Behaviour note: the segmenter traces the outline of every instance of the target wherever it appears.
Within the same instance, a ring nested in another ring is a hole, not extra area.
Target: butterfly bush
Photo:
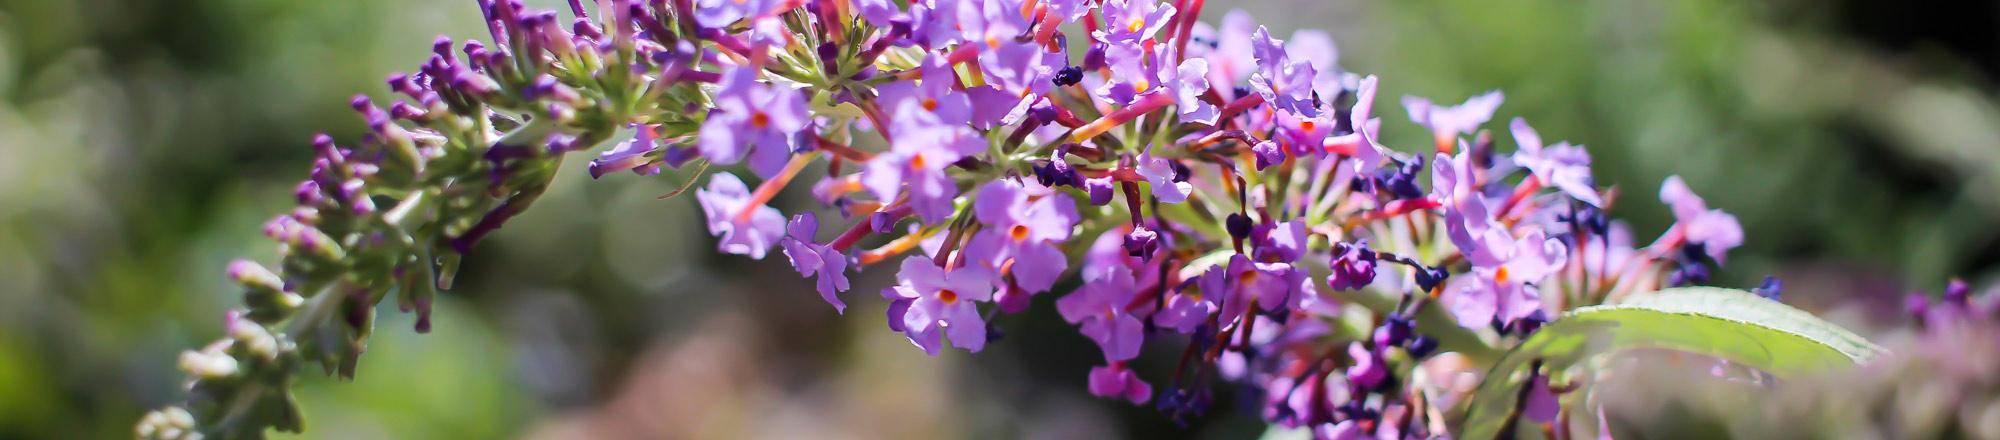
[[[1584,146],[1545,140],[1525,119],[1513,118],[1497,138],[1499,90],[1453,102],[1403,96],[1408,121],[1432,133],[1431,141],[1390,148],[1381,126],[1406,122],[1376,107],[1379,78],[1343,70],[1331,38],[1314,30],[1279,38],[1238,10],[1212,25],[1198,21],[1204,0],[625,0],[569,1],[569,11],[534,10],[515,0],[479,0],[488,40],[438,39],[428,62],[386,81],[399,98],[385,109],[363,96],[352,101],[370,130],[352,144],[318,136],[310,176],[296,187],[297,206],[264,226],[285,252],[275,266],[237,260],[228,275],[245,288],[245,307],[227,314],[224,338],[179,359],[190,378],[187,404],[149,413],[138,432],[147,438],[246,437],[303,429],[291,386],[309,365],[349,378],[372,330],[375,304],[392,296],[425,332],[433,295],[450,284],[462,255],[536,201],[568,153],[598,149],[587,170],[593,179],[677,169],[706,180],[689,182],[719,253],[787,260],[836,313],[859,301],[886,303],[885,326],[928,354],[980,351],[996,341],[1007,319],[1045,303],[1102,351],[1102,364],[1084,372],[1090,394],[1155,408],[1182,422],[1213,409],[1218,389],[1239,389],[1265,421],[1325,438],[1443,437],[1467,390],[1458,383],[1563,311],[1678,285],[1705,283],[1744,237],[1735,217],[1710,207],[1676,176],[1658,194],[1677,221],[1664,235],[1641,247],[1626,224],[1606,217],[1621,194],[1594,181]],[[1516,416],[1549,423],[1563,388],[1537,377]],[[855,292],[849,275],[871,269],[896,272],[896,283],[876,293]],[[820,207],[783,213],[771,200],[791,186],[809,191]],[[1135,360],[1149,351],[1171,361],[1172,368],[1142,368]],[[826,170],[808,182],[806,168]]]

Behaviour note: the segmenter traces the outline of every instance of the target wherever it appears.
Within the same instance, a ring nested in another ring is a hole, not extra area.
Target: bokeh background
[[[1680,174],[1712,204],[1739,215],[1749,236],[1716,283],[1746,287],[1773,273],[1788,283],[1785,300],[1878,336],[1895,319],[1902,292],[1939,289],[1951,275],[1990,285],[2000,269],[2000,6],[1994,1],[1743,0],[1404,0],[1215,1],[1205,16],[1243,7],[1281,36],[1303,26],[1332,32],[1347,70],[1381,74],[1385,97],[1415,94],[1450,101],[1497,87],[1508,94],[1499,118],[1527,117],[1548,137],[1589,145],[1599,180],[1626,194],[1615,212],[1648,238],[1671,222],[1653,198],[1663,177]],[[887,282],[885,269],[859,276],[847,316],[835,315],[777,256],[761,261],[715,254],[692,199],[655,200],[688,177],[616,175],[594,183],[581,172],[562,175],[545,199],[474,252],[460,286],[441,298],[435,332],[418,336],[389,308],[352,384],[310,374],[301,392],[310,438],[986,438],[1245,437],[1261,431],[1249,413],[1225,408],[1182,429],[1151,410],[1087,397],[1082,386],[1096,349],[1057,320],[1043,297],[1032,314],[1002,318],[1008,338],[976,356],[954,350],[930,359],[885,328],[875,290]],[[276,248],[255,231],[261,222],[289,205],[289,188],[308,169],[308,138],[319,131],[354,140],[364,128],[345,103],[357,91],[387,98],[380,78],[422,62],[434,35],[483,35],[472,0],[0,0],[0,438],[122,438],[143,410],[180,399],[176,352],[220,336],[222,310],[239,302],[221,270],[235,256],[273,261]],[[1387,137],[1407,149],[1428,139],[1392,105]]]

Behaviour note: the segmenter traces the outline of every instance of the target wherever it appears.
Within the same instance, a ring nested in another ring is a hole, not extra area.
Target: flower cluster
[[[1330,438],[1446,435],[1436,414],[1464,396],[1442,379],[1469,370],[1566,309],[1706,279],[1744,237],[1733,216],[1710,208],[1676,177],[1660,193],[1678,223],[1648,247],[1635,247],[1629,228],[1606,217],[1618,193],[1596,185],[1584,146],[1544,142],[1524,119],[1510,121],[1511,152],[1485,128],[1504,98],[1497,90],[1452,106],[1405,96],[1408,119],[1435,135],[1415,151],[1389,148],[1380,135],[1385,115],[1375,112],[1378,78],[1343,71],[1329,36],[1309,30],[1280,39],[1241,12],[1229,12],[1218,27],[1196,21],[1205,0],[597,0],[594,10],[572,0],[566,27],[560,12],[531,10],[516,0],[480,0],[492,41],[442,39],[418,73],[390,77],[390,89],[410,99],[382,110],[364,97],[353,102],[373,130],[354,148],[321,138],[312,178],[299,185],[299,208],[266,227],[288,250],[278,272],[244,261],[230,271],[247,289],[245,310],[230,319],[230,338],[182,358],[194,380],[190,407],[156,411],[140,429],[150,438],[299,428],[286,386],[302,361],[350,373],[371,328],[372,304],[394,291],[405,308],[425,314],[434,288],[448,286],[458,256],[535,200],[566,153],[622,138],[589,164],[592,178],[683,169],[707,178],[694,193],[721,252],[763,259],[776,248],[836,311],[846,310],[850,272],[893,262],[898,283],[879,292],[888,305],[887,327],[931,355],[952,347],[976,353],[993,341],[995,325],[1049,295],[1060,316],[1101,349],[1104,364],[1087,372],[1090,393],[1153,406],[1179,421],[1213,406],[1218,382],[1248,390],[1268,421]],[[786,214],[770,204],[782,188],[807,185],[825,210]],[[1172,370],[1142,371],[1132,362],[1148,349],[1178,353]],[[802,170],[821,164],[825,178],[800,183]],[[1529,401],[1554,400],[1544,380]],[[708,169],[741,164],[744,175]]]
[[[834,310],[845,310],[848,271],[894,261],[898,284],[880,290],[889,307],[886,325],[932,356],[949,347],[976,352],[988,345],[1005,315],[1029,311],[1037,296],[1052,295],[1057,313],[1101,349],[1104,364],[1088,372],[1090,393],[1157,407],[1175,419],[1203,412],[1214,402],[1212,382],[1239,383],[1263,397],[1266,419],[1328,436],[1421,436],[1437,433],[1423,402],[1451,401],[1449,390],[1418,386],[1415,365],[1437,354],[1484,358],[1565,310],[1672,285],[1702,283],[1744,237],[1733,216],[1711,209],[1678,178],[1668,179],[1659,198],[1673,208],[1678,224],[1652,245],[1635,248],[1628,227],[1605,217],[1617,195],[1595,184],[1586,148],[1564,142],[1550,145],[1522,118],[1507,124],[1515,148],[1506,153],[1485,127],[1505,97],[1496,90],[1450,105],[1404,96],[1408,119],[1435,135],[1417,154],[1386,147],[1375,107],[1377,78],[1342,71],[1330,38],[1309,30],[1281,40],[1240,12],[1229,12],[1219,28],[1195,21],[1203,0],[939,0],[908,3],[833,0],[785,3],[699,2],[692,52],[666,51],[691,61],[687,70],[718,81],[691,114],[700,124],[639,123],[638,135],[592,167],[652,173],[699,159],[712,164],[745,164],[761,180],[754,189],[729,172],[716,172],[697,196],[722,252],[762,259],[775,244]],[[849,228],[820,234],[821,213],[796,213],[787,224],[770,199],[822,157],[827,171],[811,192]],[[1137,371],[1131,364],[1146,349],[1179,346],[1179,365],[1171,371]]]

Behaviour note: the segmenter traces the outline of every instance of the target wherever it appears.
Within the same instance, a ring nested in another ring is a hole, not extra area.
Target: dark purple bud
[[[1033,161],[1031,164],[1031,170],[1035,175],[1038,182],[1044,186],[1053,187],[1057,185],[1057,181],[1051,166],[1052,162],[1046,161]]]
[[[1109,179],[1086,179],[1083,186],[1090,198],[1091,205],[1101,206],[1106,205],[1111,202],[1114,192],[1113,187]]]
[[[1010,284],[997,293],[995,301],[1002,312],[1010,314],[1020,313],[1027,310],[1031,304],[1032,294]]]
[[[1053,106],[1045,105],[1038,105],[1030,108],[1028,115],[1035,121],[1041,121],[1036,125],[1045,124],[1058,118],[1058,112]],[[1066,153],[1068,150],[1068,143],[1063,146],[1058,148],[1057,153]]]
[[[440,35],[434,39],[433,48],[433,52],[439,57],[449,63],[455,58],[451,50],[454,41],[449,37],[444,35]]]
[[[1413,358],[1421,359],[1426,357],[1430,354],[1435,351],[1439,344],[1437,340],[1426,335],[1416,335],[1406,343],[1405,348]]]
[[[1250,219],[1246,216],[1240,213],[1232,213],[1225,219],[1225,227],[1232,238],[1236,240],[1242,240],[1248,237],[1252,233],[1253,225]]]
[[[317,205],[325,199],[317,182],[311,180],[307,180],[299,183],[295,188],[295,198],[300,205]]]
[[[1414,328],[1414,321],[1404,317],[1396,313],[1392,313],[1386,317],[1382,325],[1376,328],[1373,334],[1373,341],[1378,349],[1385,349],[1389,347],[1403,346],[1412,335]]]
[[[584,8],[580,0],[568,0],[568,4],[571,9],[574,16],[580,18],[587,18],[588,14]]]
[[[333,138],[327,134],[322,133],[315,136],[312,142],[314,150],[322,157],[334,161],[339,161],[344,159],[343,154],[337,149]]]
[[[1159,238],[1157,233],[1143,226],[1135,228],[1132,232],[1127,234],[1123,244],[1129,255],[1135,257],[1149,258],[1159,247]]]
[[[1059,87],[1064,87],[1077,84],[1081,81],[1083,76],[1081,67],[1076,66],[1068,66],[1059,70],[1052,79],[1053,84]]]
[[[1255,166],[1258,172],[1276,164],[1283,162],[1284,158],[1284,154],[1276,142],[1270,141],[1264,141],[1253,145],[1251,149],[1255,159]]]
[[[1774,301],[1778,301],[1782,292],[1783,286],[1782,280],[1775,276],[1766,276],[1759,287],[1752,289],[1752,292],[1759,296]]]
[[[1906,311],[1913,317],[1919,327],[1924,327],[1928,325],[1927,319],[1930,303],[1927,297],[1919,293],[1912,293],[1905,296],[1904,302]]]
[[[822,44],[816,48],[816,53],[819,57],[823,65],[827,66],[831,69],[838,65],[837,59],[839,55],[839,47],[830,41]],[[818,2],[809,2],[809,6]]]
[[[1081,68],[1085,70],[1097,70],[1103,68],[1106,64],[1106,49],[1104,45],[1100,44],[1094,44],[1089,49],[1085,55]]]
[[[572,28],[572,32],[578,36],[588,40],[595,41],[602,40],[603,36],[602,31],[595,25],[593,21],[583,18],[578,18],[573,21]]]
[[[1965,307],[1969,305],[1969,298],[1971,289],[1968,283],[1961,279],[1953,279],[1944,290],[1943,295],[1943,302],[1951,304],[1960,307]]]
[[[413,106],[406,102],[398,101],[391,106],[390,111],[391,117],[398,119],[417,121],[422,119],[426,114],[426,112]]]
[[[1509,332],[1521,336],[1525,336],[1530,335],[1538,331],[1540,327],[1547,323],[1548,319],[1545,312],[1541,310],[1535,310],[1528,316],[1520,319],[1514,322],[1509,325]]]
[[[1177,161],[1168,161],[1174,171],[1173,182],[1187,182],[1192,176],[1192,170],[1185,163],[1175,160]]]
[[[1420,289],[1424,292],[1428,292],[1433,290],[1444,282],[1449,277],[1449,273],[1441,267],[1418,267],[1414,275],[1415,281]]]

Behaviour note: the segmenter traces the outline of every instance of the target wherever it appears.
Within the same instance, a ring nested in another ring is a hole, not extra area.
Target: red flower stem
[[[1144,100],[1106,115],[1074,131],[1071,137],[1072,142],[1081,143],[1147,113],[1157,110],[1173,103],[1174,97],[1165,93],[1158,93],[1150,95]]]
[[[739,223],[748,221],[751,215],[757,208],[765,205],[782,189],[788,184],[790,180],[812,160],[818,156],[818,152],[809,152],[805,154],[796,155],[778,175],[761,183],[757,189],[753,192],[749,201],[735,216],[734,221]]]
[[[1180,28],[1176,34],[1175,47],[1178,61],[1185,61],[1187,54],[1186,47],[1191,37],[1191,29],[1205,4],[1205,0],[1189,0],[1187,7],[1175,15],[1188,18],[1180,20],[1178,24]]]
[[[1258,105],[1262,104],[1264,100],[1262,96],[1254,93],[1239,98],[1223,107],[1218,120],[1223,121],[1231,120],[1243,112]]]
[[[873,154],[869,152],[855,149],[846,145],[834,142],[818,134],[813,135],[815,144],[819,149],[830,152],[839,158],[859,163],[868,161],[872,158]]]

